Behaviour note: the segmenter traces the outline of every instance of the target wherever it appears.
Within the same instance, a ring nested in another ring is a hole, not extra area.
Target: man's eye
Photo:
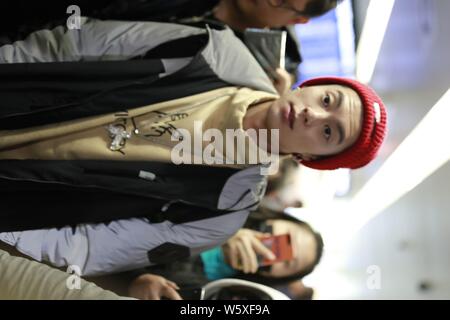
[[[330,95],[326,94],[328,95],[325,95],[322,99],[323,104],[326,108],[327,107],[329,106],[331,102],[331,98]]]
[[[331,128],[327,125],[324,128],[324,136],[327,141],[329,141],[331,136],[332,132]]]

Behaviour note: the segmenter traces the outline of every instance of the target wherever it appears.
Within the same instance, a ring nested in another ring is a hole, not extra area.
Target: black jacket
[[[81,15],[106,20],[145,21],[152,21],[176,23],[182,23],[190,25],[207,23],[211,25],[225,25],[213,17],[212,10],[218,4],[219,0],[104,0],[61,0],[57,1],[45,0],[33,2],[26,0],[16,0],[14,1],[4,1],[0,6],[4,5],[0,13],[0,38],[0,45],[23,39],[32,32],[44,27],[49,28],[57,24],[63,24],[73,12],[67,13],[67,8],[72,5],[77,5],[80,9]],[[302,61],[299,45],[296,36],[291,28],[281,28],[288,32],[286,47],[286,70],[290,73],[295,75],[299,65]],[[236,36],[242,39],[242,33],[235,30]]]
[[[35,259],[46,259],[59,266],[74,264],[80,266],[83,275],[96,275],[135,269],[157,263],[165,263],[187,257],[221,244],[242,226],[250,210],[256,207],[265,190],[265,180],[257,166],[241,170],[135,161],[72,161],[18,160],[0,160],[0,196],[2,200],[0,215],[0,231],[40,229],[14,233],[0,233],[0,239],[20,248]],[[229,29],[218,30],[148,22],[120,22],[83,19],[81,29],[69,30],[64,26],[34,33],[31,37],[0,48],[0,130],[8,130],[31,127],[112,112],[182,97],[227,86],[244,86],[272,93],[276,93],[270,81],[246,48]],[[151,173],[156,178],[148,180],[141,172]]]
[[[27,42],[14,44],[14,55],[9,55],[9,46],[0,47],[0,58],[9,63],[0,64],[0,129],[11,130],[70,120],[132,108],[191,95],[231,85],[243,85],[271,92],[275,92],[268,78],[240,41],[228,30],[210,30],[174,25],[134,22],[113,24],[88,19],[80,30],[54,29],[52,35],[36,33],[43,48],[34,56],[20,58],[22,51],[27,52]],[[152,217],[153,221],[169,220],[175,223],[198,220],[235,211],[234,205],[229,208],[218,208],[217,204],[226,181],[239,170],[145,162],[109,161],[44,161],[31,160],[0,160],[0,190],[6,209],[1,212],[0,231],[12,231],[107,221],[133,217]],[[123,39],[117,37],[112,40],[118,42],[134,37],[143,43],[143,49],[137,41],[130,41],[141,53],[137,55],[132,47],[116,54],[127,58],[119,61],[97,61],[111,52],[103,52],[104,46],[112,48],[114,44],[106,43],[99,47],[97,60],[84,62],[82,56],[73,61],[71,54],[48,51],[45,41],[54,38],[61,41],[55,50],[78,45],[76,52],[87,50],[92,54],[90,39],[97,40],[99,32],[122,32]],[[250,185],[236,199],[240,211],[257,205],[263,188]],[[165,70],[164,58],[193,57],[189,64],[174,70]],[[150,182],[139,177],[140,170],[156,173],[157,179]],[[167,38],[156,45],[142,35],[152,36],[152,32]],[[65,43],[66,35],[83,38],[84,46],[75,43]],[[32,215],[30,207],[42,209],[40,216]],[[161,217],[161,209],[171,202],[170,210]],[[126,32],[131,26],[136,30],[132,35]],[[250,181],[262,181],[263,177],[253,177]],[[96,209],[88,213],[84,209],[88,206]],[[198,212],[187,217],[182,212]],[[48,63],[27,63],[36,60]],[[179,35],[178,29],[183,30],[184,36]]]

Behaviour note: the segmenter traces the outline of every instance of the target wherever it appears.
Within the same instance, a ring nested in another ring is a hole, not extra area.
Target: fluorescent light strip
[[[367,12],[365,21],[361,35],[358,47],[356,58],[357,71],[356,73],[357,79],[364,83],[369,83],[372,78],[381,47],[392,11],[395,1],[396,0],[371,0]]]
[[[320,230],[327,246],[324,261],[319,267],[318,271],[304,279],[304,283],[317,289],[316,297],[325,299],[346,297],[351,298],[361,294],[359,286],[351,287],[351,280],[343,271],[344,265],[349,253],[348,248],[349,240],[378,214],[382,212],[396,201],[420,184],[429,176],[450,160],[450,145],[448,141],[448,120],[450,116],[450,88],[387,160],[380,169],[355,197],[348,204],[344,201],[337,201],[326,208],[322,208],[322,212],[312,212],[304,215],[305,221],[310,216],[317,219],[314,227]],[[334,289],[340,280],[347,285],[349,291],[336,293]],[[331,276],[324,281],[323,274]]]
[[[448,141],[448,120],[450,116],[450,88],[447,92],[386,161],[380,169],[366,184],[356,196],[350,201],[335,201],[331,203],[324,203],[323,207],[316,209],[317,213],[311,219],[317,229],[321,231],[327,246],[327,252],[340,252],[357,232],[376,216],[417,186],[442,166],[450,160],[450,145]]]
[[[418,185],[450,160],[450,145],[448,141],[448,119],[450,119],[450,88],[445,94],[411,133],[386,161],[380,169],[355,197],[350,204],[352,217],[344,219],[351,224],[352,232],[357,231],[376,215],[380,213]]]

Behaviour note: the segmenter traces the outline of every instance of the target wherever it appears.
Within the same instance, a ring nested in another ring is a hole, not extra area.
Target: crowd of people
[[[284,202],[280,194],[301,166],[322,170],[363,167],[375,158],[385,136],[387,116],[382,100],[371,88],[355,80],[333,76],[311,79],[293,88],[301,55],[295,37],[287,36],[286,67],[277,69],[275,78],[270,77],[241,40],[246,28],[267,28],[289,30],[293,24],[304,23],[335,8],[339,0],[213,0],[141,1],[109,0],[90,2],[82,1],[39,1],[39,7],[18,0],[9,9],[11,15],[27,7],[32,16],[24,15],[13,24],[8,24],[0,36],[1,101],[0,116],[0,191],[3,202],[0,218],[0,288],[8,288],[0,296],[18,299],[48,298],[117,299],[121,296],[139,299],[182,299],[184,289],[204,287],[209,282],[221,279],[238,278],[280,289],[293,299],[311,299],[313,290],[301,284],[302,278],[312,272],[321,259],[324,245],[321,235],[308,224],[285,213],[287,207],[301,207],[301,200]],[[291,259],[262,266],[261,259],[276,260],[275,253],[263,244],[263,237],[289,234],[292,253]],[[66,282],[68,268],[77,270],[83,279],[81,291],[71,292]],[[77,5],[82,12],[75,28],[68,27],[66,7]],[[231,131],[244,140],[241,146],[217,143]],[[34,283],[35,290],[23,290],[25,283]],[[251,132],[276,132],[276,134],[253,136]],[[271,153],[270,162],[258,155]],[[200,129],[203,141],[193,139]],[[111,291],[103,291],[89,281]],[[276,168],[275,172],[266,172],[268,167]]]

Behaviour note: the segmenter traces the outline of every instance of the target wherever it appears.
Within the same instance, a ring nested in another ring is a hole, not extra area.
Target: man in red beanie
[[[271,81],[247,49],[229,29],[215,30],[163,23],[108,21],[83,18],[81,29],[69,30],[64,26],[36,32],[26,39],[0,48],[0,193],[3,207],[0,214],[0,239],[39,261],[45,260],[57,266],[77,265],[84,275],[112,273],[185,258],[223,243],[243,225],[250,211],[257,207],[265,189],[265,178],[260,175],[260,166],[249,166],[250,162],[234,163],[227,167],[204,162],[179,165],[173,161],[172,152],[180,143],[188,141],[189,133],[196,134],[196,122],[200,120],[212,141],[203,151],[220,143],[215,138],[229,130],[278,130],[279,138],[269,142],[270,147],[278,145],[280,153],[293,156],[307,166],[319,169],[358,168],[370,162],[379,150],[386,128],[386,111],[380,98],[369,88],[353,80],[329,77],[306,81],[300,88],[279,97]],[[257,147],[262,147],[265,139],[257,139]]]
[[[274,102],[266,102],[248,110],[244,120],[244,127],[251,128],[280,129],[279,147],[280,153],[293,155],[302,164],[315,169],[330,170],[341,168],[355,169],[364,166],[374,159],[385,136],[386,128],[386,110],[379,96],[370,88],[352,79],[333,77],[323,77],[306,81],[295,90],[284,95]]]

